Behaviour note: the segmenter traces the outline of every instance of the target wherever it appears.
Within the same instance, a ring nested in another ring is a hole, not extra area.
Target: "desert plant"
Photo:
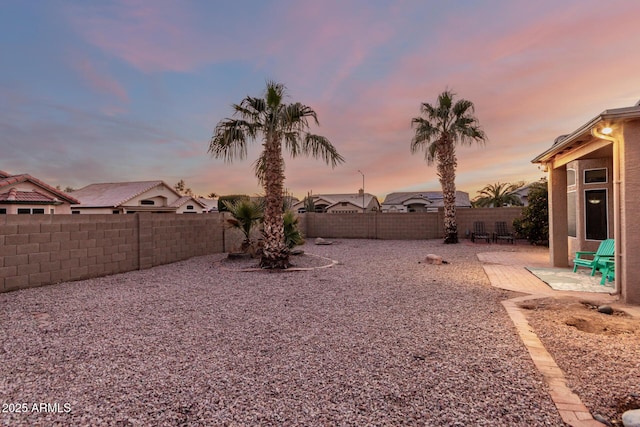
[[[251,231],[263,220],[263,207],[261,203],[257,201],[252,201],[248,199],[239,199],[234,202],[224,201],[223,203],[227,211],[231,214],[232,218],[226,220],[231,227],[239,230],[243,233],[244,237],[241,247],[241,252],[253,252],[254,243],[251,238]]]
[[[241,195],[237,194],[238,195],[230,195],[220,196],[218,199],[218,211],[220,212],[224,212],[228,211],[226,206],[225,203],[227,202],[233,204],[238,201],[241,200],[250,200],[249,196],[245,195]]]
[[[311,193],[308,193],[304,200],[303,206],[304,205],[305,212],[311,212],[311,213],[315,212],[315,204],[312,196]]]
[[[299,222],[298,218],[292,210],[286,210],[283,216],[284,226],[285,242],[288,248],[291,249],[296,246],[304,244],[304,238],[302,233],[299,228]]]

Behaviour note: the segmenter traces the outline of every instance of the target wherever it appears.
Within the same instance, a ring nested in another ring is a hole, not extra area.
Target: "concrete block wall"
[[[75,215],[1,215],[0,220],[0,291],[7,291],[66,281],[106,275],[136,269],[138,265],[138,237],[136,231],[136,218],[132,216],[98,215],[85,216]]]
[[[145,268],[207,254],[224,252],[225,239],[222,217],[216,214],[199,215],[149,214],[107,215],[0,215],[0,292],[8,291],[73,280],[79,280]]]
[[[0,292],[4,292],[66,281],[85,279],[151,267],[203,255],[226,252],[239,245],[242,235],[236,230],[230,230],[224,225],[224,214],[190,215],[138,213],[127,215],[98,214],[94,215],[0,215]],[[304,214],[300,216],[300,225],[306,237],[386,239],[436,239],[442,237],[443,212],[432,213],[320,214]],[[466,229],[472,229],[473,221],[483,220],[491,233],[495,221],[504,220],[509,224],[520,215],[521,208],[501,208],[497,209],[460,209],[457,214],[460,237],[464,238]]]
[[[344,214],[306,213],[299,215],[300,226],[306,238],[367,238],[391,240],[436,239],[442,238],[444,234],[444,218],[442,209],[437,212]],[[512,207],[510,208],[489,208],[457,209],[456,214],[458,227],[459,239],[467,238],[472,230],[474,221],[483,221],[488,232],[493,233],[496,221],[505,221],[509,229],[513,229],[512,224],[514,219],[520,217],[522,212],[522,207]]]
[[[141,268],[169,263],[194,257],[208,254],[225,252],[224,229],[222,225],[222,218],[215,214],[211,215],[162,215],[146,214],[140,216],[140,228],[142,235],[152,235],[149,239],[143,240],[144,246],[140,252],[141,262]]]

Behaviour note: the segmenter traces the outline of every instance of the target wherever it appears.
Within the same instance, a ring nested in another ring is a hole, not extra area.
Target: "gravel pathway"
[[[487,250],[486,245],[444,245],[437,241],[340,240],[329,246],[305,245],[306,252],[340,261],[331,268],[290,272],[244,272],[221,266],[213,255],[146,270],[0,295],[0,424],[12,426],[42,425],[189,426],[317,425],[524,426],[564,426],[558,413],[500,301],[513,295],[491,287],[474,253]],[[428,253],[438,253],[451,263],[437,266],[420,263]],[[512,246],[491,244],[491,250],[514,250]]]

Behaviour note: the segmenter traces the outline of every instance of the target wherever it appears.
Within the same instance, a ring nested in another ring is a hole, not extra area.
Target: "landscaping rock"
[[[602,305],[597,307],[598,312],[610,315],[613,314],[613,310],[611,306],[606,305]]]
[[[597,421],[609,427],[613,427],[613,424],[605,417],[601,415],[596,413],[597,414],[593,414],[593,418]]]
[[[296,256],[302,255],[304,254],[304,250],[300,249],[295,249],[290,252],[291,255]]]
[[[622,416],[622,420],[624,427],[640,427],[640,409],[633,409],[635,410],[630,410],[625,412]]]
[[[318,245],[330,245],[334,242],[328,241],[320,237],[318,237],[317,239],[316,237],[315,244]]]
[[[434,254],[428,254],[425,259],[425,262],[428,264],[441,265],[443,262],[442,257]]]

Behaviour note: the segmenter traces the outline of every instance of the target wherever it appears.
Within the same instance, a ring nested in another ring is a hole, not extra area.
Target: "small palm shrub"
[[[255,253],[255,243],[251,238],[251,233],[254,228],[260,224],[263,218],[263,213],[264,209],[262,203],[243,198],[233,202],[225,201],[223,203],[226,211],[230,213],[232,217],[226,220],[230,227],[240,230],[244,234],[244,239],[241,245],[241,251],[244,253],[250,252]]]
[[[304,239],[302,233],[299,228],[299,221],[297,216],[290,210],[285,211],[283,218],[284,220],[284,226],[285,242],[288,248],[291,249],[296,246],[304,244]]]

